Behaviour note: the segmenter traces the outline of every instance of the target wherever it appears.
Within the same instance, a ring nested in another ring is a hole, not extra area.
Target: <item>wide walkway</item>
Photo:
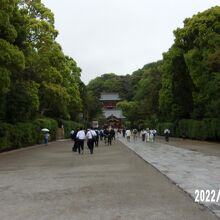
[[[84,155],[71,152],[71,147],[72,143],[69,141],[50,143],[49,146],[40,146],[23,150],[0,154],[0,220],[54,220],[58,219],[63,220],[159,220],[217,220],[218,218],[206,208],[194,202],[192,198],[185,193],[174,184],[166,177],[135,154],[123,144],[119,142],[115,142],[112,147],[102,146],[95,148],[94,154],[90,155],[87,150]]]
[[[125,138],[120,138],[120,141],[125,144],[138,155],[157,169],[166,176],[178,186],[194,198],[194,201],[197,197],[198,202],[206,206],[207,207],[220,217],[220,159],[219,155],[220,149],[220,144],[216,143],[186,140],[171,138],[171,142],[166,143],[161,138],[154,143],[148,142],[142,142],[139,138],[137,141],[131,140],[129,143]],[[204,191],[206,195],[203,195]]]
[[[206,155],[220,157],[220,143],[214,142],[203,141],[186,139],[178,138],[172,138],[174,137],[170,138],[169,145],[174,146],[180,148],[187,149],[193,151],[202,153]],[[164,137],[160,136],[161,137],[157,137],[157,143],[167,144]]]

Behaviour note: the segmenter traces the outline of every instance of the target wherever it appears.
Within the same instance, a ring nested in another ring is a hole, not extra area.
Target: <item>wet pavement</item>
[[[167,178],[121,143],[116,140],[111,147],[102,145],[95,149],[94,154],[90,155],[87,149],[83,155],[71,152],[72,142],[68,141],[50,143],[49,146],[39,146],[6,153],[0,154],[0,220],[49,220],[53,219],[68,220],[142,220],[214,220],[218,219],[215,215],[206,208],[194,202],[190,196],[185,193]]]
[[[197,198],[198,202],[206,206],[218,216],[220,217],[220,159],[219,155],[220,149],[220,144],[207,142],[195,141],[176,139],[172,140],[168,143],[164,143],[161,138],[160,140],[153,143],[149,142],[142,142],[139,138],[135,143],[132,139],[129,143],[124,138],[120,138],[120,141],[125,144],[138,155],[157,169],[166,176],[178,186],[194,198],[193,199]]]

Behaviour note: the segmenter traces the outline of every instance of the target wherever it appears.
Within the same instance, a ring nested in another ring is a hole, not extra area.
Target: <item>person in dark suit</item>
[[[79,128],[77,128],[72,135],[72,139],[74,142],[73,146],[72,151],[76,152],[78,148],[78,142],[77,137],[76,137],[79,130]]]

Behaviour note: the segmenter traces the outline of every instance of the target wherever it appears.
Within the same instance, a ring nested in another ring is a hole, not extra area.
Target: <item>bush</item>
[[[37,139],[42,141],[43,137],[43,133],[41,131],[42,128],[48,128],[50,131],[50,140],[56,140],[56,134],[58,126],[58,122],[56,120],[49,118],[41,118],[39,119],[38,119],[34,122],[37,128],[38,139],[37,137]]]
[[[11,146],[12,144],[11,145],[11,140],[10,136],[12,132],[13,128],[14,127],[10,124],[5,123],[1,123],[0,126],[0,151],[5,150],[9,147],[7,146]]]
[[[164,131],[167,127],[169,129],[171,133],[170,134],[171,136],[175,136],[176,132],[175,131],[175,124],[170,122],[165,122],[163,123],[158,123],[157,126],[157,133],[160,135],[164,135]]]
[[[5,123],[1,123],[0,126],[0,151],[3,151],[18,148],[36,144],[42,143],[43,137],[43,132],[41,132],[41,129],[45,127],[49,129],[50,130],[51,140],[55,140],[56,136],[56,131],[58,127],[58,124],[56,120],[47,118],[41,118],[43,119],[38,119],[32,122],[18,123],[13,125],[11,124]]]
[[[183,137],[183,136],[187,138],[201,140],[206,140],[219,141],[220,139],[220,119],[216,118],[212,118],[208,119],[200,120],[187,119],[183,119],[179,121],[176,123],[159,123],[157,126],[157,130],[159,135],[163,135],[163,132],[165,128],[169,128],[171,131],[171,135],[177,137]]]
[[[216,141],[220,140],[220,119],[205,119],[200,121],[198,120],[192,120],[182,119],[184,120],[180,120],[178,124],[178,129],[180,134],[184,132],[186,136],[187,137],[192,139],[205,140],[216,140]]]
[[[30,122],[12,124],[6,123],[1,123],[0,126],[0,151],[4,151],[13,149],[42,143],[43,139],[43,132],[40,130],[43,128],[48,128],[50,131],[50,140],[56,140],[56,133],[58,128],[58,124],[57,120],[49,118],[39,118],[34,121]],[[79,123],[71,121],[60,120],[58,121],[64,125],[65,133],[65,138],[69,138],[70,132],[73,128],[74,130],[79,127],[83,127],[83,125]]]
[[[70,132],[72,129],[75,130],[78,128],[83,127],[83,124],[72,121],[68,121],[60,119],[59,121],[59,125],[60,124],[64,126],[64,130],[65,138],[69,138],[70,136]]]
[[[35,131],[34,133],[35,127],[36,126],[32,123],[28,123],[30,122],[26,123],[18,123],[13,126],[12,131],[10,135],[10,139],[11,145],[9,145],[13,148],[17,148],[30,145],[36,144],[36,137],[37,135]]]

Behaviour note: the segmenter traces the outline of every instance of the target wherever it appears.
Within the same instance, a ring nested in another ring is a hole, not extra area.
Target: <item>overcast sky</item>
[[[61,45],[65,54],[70,56],[75,59],[78,65],[82,69],[81,78],[83,82],[87,84],[90,80],[105,73],[115,73],[120,75],[129,74],[146,64],[152,62],[162,59],[162,53],[167,51],[171,46],[174,40],[173,31],[178,27],[183,27],[183,21],[184,19],[214,6],[219,5],[219,0],[119,0],[42,0],[42,3],[47,7],[52,10],[55,16],[55,26],[59,33],[57,40]]]

